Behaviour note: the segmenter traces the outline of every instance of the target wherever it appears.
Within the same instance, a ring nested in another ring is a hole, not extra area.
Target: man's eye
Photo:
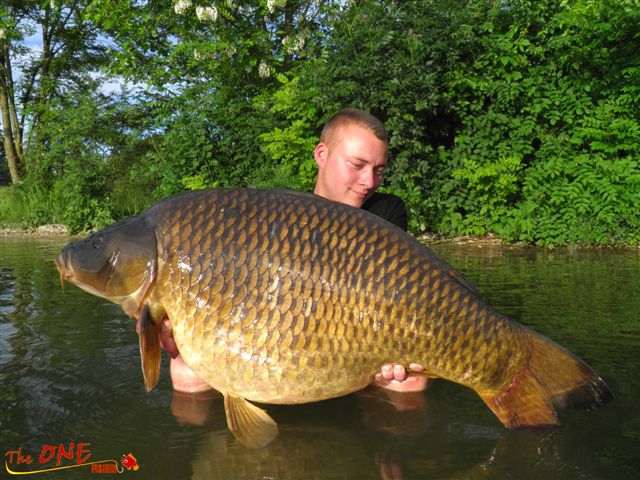
[[[354,168],[356,169],[360,169],[364,167],[364,164],[356,162],[349,161],[348,163]]]

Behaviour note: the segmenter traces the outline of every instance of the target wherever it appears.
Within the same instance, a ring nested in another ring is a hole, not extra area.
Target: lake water
[[[140,468],[123,472],[123,476],[140,479],[372,479],[401,478],[414,479],[640,479],[640,251],[555,251],[497,246],[435,245],[434,249],[472,281],[496,309],[550,337],[578,355],[602,375],[614,393],[615,401],[592,412],[570,411],[560,413],[561,426],[549,431],[506,431],[474,392],[449,382],[437,381],[427,392],[397,397],[371,390],[338,399],[309,405],[267,407],[280,426],[280,436],[266,448],[251,450],[239,444],[227,430],[221,398],[215,395],[183,395],[172,392],[165,355],[160,383],[150,394],[144,390],[134,323],[118,307],[67,284],[63,292],[52,260],[66,240],[37,240],[0,238],[0,449],[5,459],[0,478],[16,478],[8,473],[70,467],[26,476],[39,479],[100,478],[98,468],[107,468],[131,453]],[[68,454],[73,442],[73,459],[62,457],[56,466],[60,444]]]

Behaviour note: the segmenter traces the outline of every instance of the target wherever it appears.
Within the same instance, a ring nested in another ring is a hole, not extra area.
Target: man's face
[[[329,199],[360,208],[365,202],[381,184],[383,172],[386,165],[387,146],[385,142],[378,139],[372,131],[365,127],[356,124],[352,124],[338,129],[334,132],[333,139],[328,143],[320,142],[315,149],[314,156],[319,168],[317,181],[314,193]]]

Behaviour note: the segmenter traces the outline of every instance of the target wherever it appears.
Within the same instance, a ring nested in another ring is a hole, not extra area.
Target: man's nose
[[[375,174],[373,170],[374,169],[364,169],[361,174],[360,181],[361,185],[365,186],[367,188],[373,188],[375,185]]]

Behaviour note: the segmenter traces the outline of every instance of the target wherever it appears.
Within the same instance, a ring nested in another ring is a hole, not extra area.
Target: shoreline
[[[38,238],[61,237],[70,237],[72,236],[67,226],[60,224],[49,224],[31,228],[23,228],[18,225],[8,224],[0,226],[0,237],[33,237]]]
[[[72,235],[66,225],[60,224],[47,224],[32,228],[23,228],[16,224],[8,224],[0,227],[0,237],[28,237],[39,238],[62,237],[82,237],[90,235],[93,232],[81,232]],[[458,237],[446,238],[436,234],[429,233],[425,233],[415,237],[421,242],[427,244],[444,244],[448,243],[461,244],[505,245],[506,246],[528,246],[517,242],[513,243],[504,242],[494,235],[488,235],[480,237],[462,236]]]
[[[624,246],[602,245],[566,245],[551,247],[546,247],[520,242],[506,242],[491,234],[479,237],[465,236],[446,238],[437,234],[423,233],[415,238],[425,245],[432,245],[446,244],[476,246],[501,246],[509,248],[528,248],[533,247],[553,250],[566,248],[570,249],[587,250],[607,249],[620,250],[629,250],[633,251],[640,250],[640,245],[636,246],[628,245]],[[91,234],[93,232],[83,232],[71,234],[67,226],[62,224],[48,224],[33,228],[23,228],[16,224],[7,224],[0,226],[0,238],[20,238],[41,239],[82,238]]]

